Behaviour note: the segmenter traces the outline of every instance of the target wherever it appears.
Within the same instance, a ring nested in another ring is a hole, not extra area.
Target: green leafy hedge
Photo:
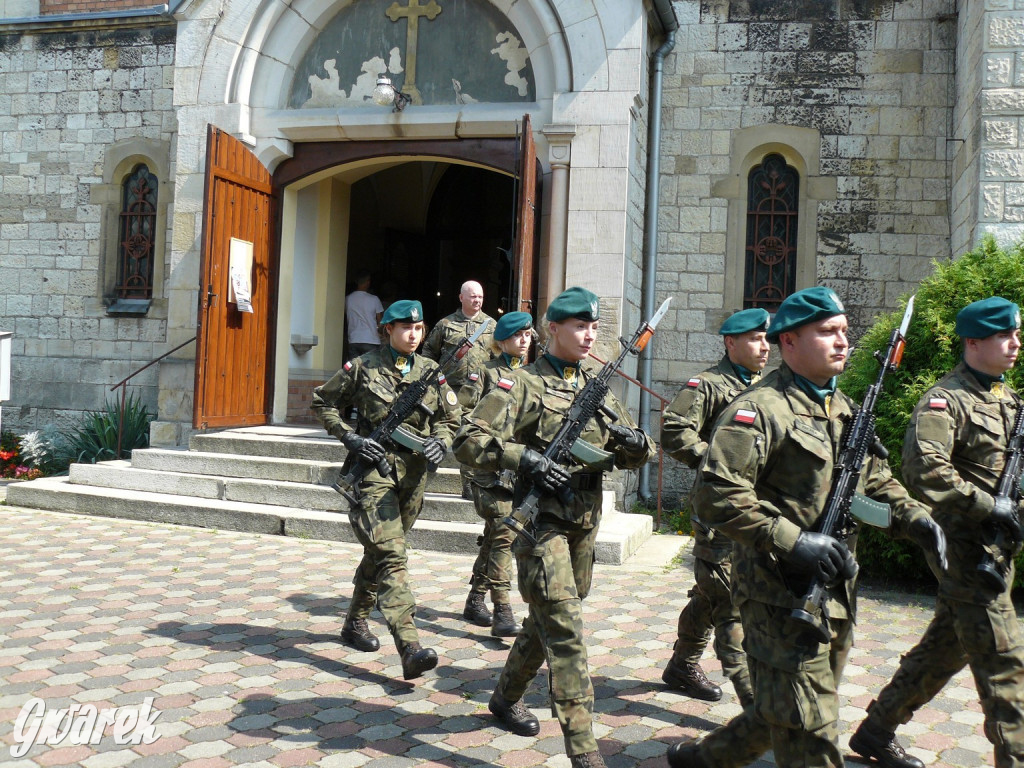
[[[907,343],[900,368],[887,376],[876,409],[876,432],[890,453],[889,462],[895,475],[900,478],[902,443],[912,410],[925,391],[960,361],[960,341],[954,332],[955,316],[967,304],[996,294],[1024,306],[1024,242],[1008,248],[999,247],[993,238],[987,237],[976,249],[951,262],[936,262],[934,273],[922,282],[916,294],[913,317],[907,333]],[[909,542],[893,540],[878,530],[863,526],[858,547],[858,559],[866,575],[893,580],[932,580],[918,548]],[[885,350],[892,332],[901,322],[908,297],[904,297],[900,310],[880,317],[858,342],[840,382],[842,390],[859,402],[878,376],[879,364],[873,355],[876,350]],[[1019,366],[1005,374],[1007,381],[1018,392],[1024,391],[1024,374]],[[1023,584],[1024,556],[1018,556],[1015,586]]]

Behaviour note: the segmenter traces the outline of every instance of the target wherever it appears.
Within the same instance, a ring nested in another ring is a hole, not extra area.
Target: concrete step
[[[63,512],[266,534],[285,535],[353,542],[355,538],[347,514],[341,511],[311,510],[275,504],[171,493],[156,493],[151,490],[115,488],[71,482],[70,476],[13,483],[7,487],[7,505]],[[652,518],[646,515],[625,514],[614,510],[614,493],[605,491],[605,513],[597,539],[596,554],[599,563],[622,564],[652,535]],[[418,549],[469,554],[476,551],[476,540],[483,530],[482,522],[443,521],[428,519],[425,505],[424,514],[409,534],[410,545]],[[192,484],[202,483],[212,493],[219,479],[200,475],[181,475],[182,490]],[[448,498],[444,502],[472,509],[471,502]],[[262,480],[264,486],[278,485]]]
[[[185,459],[196,456],[191,452],[166,451],[172,457],[149,455],[165,462],[153,464],[164,469],[147,469],[136,466],[136,459],[140,452],[135,451],[132,464],[122,461],[72,465],[69,474],[69,484],[129,491],[142,491],[151,493],[288,507],[293,509],[344,512],[348,510],[348,502],[328,485],[302,480],[288,480],[281,477],[266,478],[266,474],[287,475],[280,465],[295,461],[265,458],[257,462],[249,459],[247,464],[238,468],[240,474],[185,471],[190,462],[183,462],[184,466],[174,466],[170,459]],[[428,481],[421,519],[473,523],[479,520],[472,502],[444,491],[446,487],[461,487],[457,470],[441,470]],[[327,473],[327,481],[334,482],[338,474],[336,465],[332,474]],[[216,463],[238,461],[237,457],[221,457]],[[205,470],[211,465],[197,462]]]

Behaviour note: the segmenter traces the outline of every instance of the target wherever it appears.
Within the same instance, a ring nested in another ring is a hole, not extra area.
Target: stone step
[[[7,504],[14,506],[62,512],[258,533],[355,542],[348,516],[343,512],[302,509],[281,505],[118,488],[72,483],[69,476],[14,483],[7,487]],[[605,511],[595,549],[597,562],[622,564],[651,536],[653,520],[648,516],[622,513],[614,510],[614,493],[605,491]],[[423,516],[409,534],[410,545],[418,549],[469,554],[476,551],[476,540],[483,530],[482,522],[434,521]],[[197,481],[216,482],[217,478],[196,475]],[[472,506],[469,502],[449,499],[444,502]],[[185,485],[190,481],[187,475],[182,475]]]
[[[228,472],[188,472],[189,461],[177,466],[171,459],[196,458],[192,452],[156,451],[146,454],[157,460],[153,470],[136,466],[136,457],[143,452],[135,451],[132,463],[119,461],[72,465],[69,474],[69,484],[129,491],[142,491],[152,493],[288,507],[293,509],[343,512],[348,509],[348,502],[328,485],[302,480],[289,480],[279,476],[268,478],[264,475],[288,475],[287,467],[280,467],[279,463],[297,463],[290,460],[263,459],[258,462],[248,459],[246,466],[238,467],[239,475]],[[452,486],[462,490],[457,470],[439,470],[428,482],[421,519],[473,523],[479,521],[473,503],[449,492],[433,490]],[[228,462],[222,469],[236,469],[230,463],[242,459],[221,456],[215,463]],[[328,473],[327,480],[332,483],[337,477],[337,466],[332,474]],[[210,470],[210,465],[199,461],[197,465]]]

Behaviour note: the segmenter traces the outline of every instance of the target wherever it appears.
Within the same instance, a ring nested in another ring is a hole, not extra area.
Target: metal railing
[[[191,343],[197,340],[197,335],[142,366],[111,387],[109,391],[114,391],[120,386],[121,390],[118,424],[117,447],[117,458],[121,458],[123,425],[125,410],[127,385],[130,380],[143,371],[166,358]]]
[[[661,524],[664,453],[660,442],[658,442],[658,470],[655,527],[656,532],[660,528]],[[616,374],[636,385],[659,401],[659,435],[663,424],[664,409],[670,400],[649,388],[636,379],[617,369]],[[596,355],[589,353],[592,358],[603,365],[607,362]]]

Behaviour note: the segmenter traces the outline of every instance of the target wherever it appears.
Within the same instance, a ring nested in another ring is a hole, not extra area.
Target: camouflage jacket
[[[327,432],[339,438],[353,431],[352,426],[342,419],[341,412],[349,406],[356,406],[358,413],[356,431],[360,436],[368,436],[387,415],[397,399],[410,383],[417,380],[427,372],[438,372],[437,363],[420,355],[412,355],[412,368],[404,377],[396,367],[389,347],[385,344],[381,349],[369,352],[348,362],[326,383],[314,389],[311,407]],[[449,447],[459,424],[461,415],[456,394],[441,377],[433,377],[423,402],[434,414],[428,417],[422,409],[417,409],[403,424],[409,431],[421,437],[438,437]]]
[[[437,361],[450,349],[456,345],[464,338],[468,339],[477,331],[481,323],[487,323],[487,327],[483,334],[474,342],[473,346],[457,363],[447,366],[446,375],[451,386],[458,391],[470,372],[478,369],[483,363],[492,358],[491,345],[496,321],[481,311],[471,322],[460,309],[441,320],[434,326],[423,345],[422,354],[431,359]]]
[[[718,364],[689,379],[665,411],[661,433],[661,443],[666,454],[696,470],[707,449],[708,441],[715,422],[722,410],[746,388],[726,354]],[[694,531],[694,556],[710,562],[721,562],[728,558],[732,545],[728,538],[710,529],[691,515]]]
[[[483,397],[460,429],[453,446],[456,457],[463,463],[479,469],[494,471],[505,469],[517,470],[525,447],[542,453],[558,430],[578,390],[563,378],[545,356],[536,362],[516,371],[507,381]],[[546,496],[540,500],[540,516],[557,519],[570,526],[587,528],[596,527],[600,521],[602,502],[601,483],[581,482],[595,476],[595,470],[574,463],[569,469],[572,474],[574,490],[571,503],[565,506],[558,498]],[[586,428],[580,439],[612,452],[616,466],[629,469],[637,468],[647,461],[656,448],[648,436],[642,449],[631,451],[612,443],[605,418],[599,414]],[[613,395],[609,394],[604,404],[618,416],[618,423],[635,427],[635,422]]]
[[[858,406],[838,389],[832,397],[828,411],[799,388],[789,367],[784,363],[722,410],[690,499],[701,518],[737,543],[733,551],[733,591],[738,601],[749,599],[786,608],[805,593],[810,579],[787,566],[786,559],[801,532],[814,530],[829,494],[835,459],[839,451],[843,419],[856,411]],[[892,506],[893,534],[905,537],[910,522],[929,513],[892,476],[886,461],[868,454],[857,489],[863,494]],[[829,588],[828,611],[833,618],[852,618],[855,610],[855,578]],[[856,550],[855,534],[846,541],[852,552]]]
[[[913,412],[904,441],[902,471],[907,485],[932,506],[934,517],[946,533],[949,566],[939,577],[939,593],[953,599],[985,604],[997,596],[980,577],[977,568],[984,554],[983,542],[988,530],[983,522],[992,511],[996,489],[1003,469],[1008,439],[1021,399],[1010,387],[999,384],[987,390],[962,362],[924,394]],[[1012,560],[1007,582],[1013,584]]]
[[[482,398],[486,394],[498,388],[498,381],[509,380],[514,371],[508,364],[504,356],[500,354],[482,365],[478,370],[471,372],[458,392],[459,403],[465,420]],[[510,470],[499,472],[487,470],[474,470],[469,474],[473,482],[485,488],[500,486],[509,491],[513,490],[514,472]]]

